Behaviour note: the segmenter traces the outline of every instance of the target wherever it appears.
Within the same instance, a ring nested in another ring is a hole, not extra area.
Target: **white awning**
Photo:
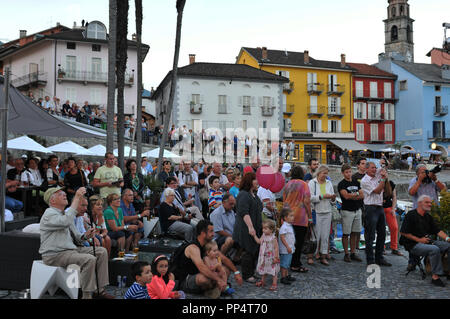
[[[359,143],[357,141],[349,139],[330,139],[329,141],[337,146],[343,150],[347,149],[348,151],[352,150],[353,151],[358,151],[366,149],[370,149],[368,147],[368,145]]]

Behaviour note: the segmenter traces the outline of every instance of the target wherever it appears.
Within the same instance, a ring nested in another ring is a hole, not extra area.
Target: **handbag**
[[[305,239],[302,248],[302,253],[305,254],[314,254],[317,248],[317,243],[316,234],[313,226],[309,226],[305,236]]]

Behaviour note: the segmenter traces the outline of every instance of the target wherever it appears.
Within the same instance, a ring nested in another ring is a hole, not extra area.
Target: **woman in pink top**
[[[302,166],[296,166],[292,168],[291,179],[285,187],[283,194],[283,205],[289,207],[294,213],[294,221],[292,225],[293,226],[296,240],[295,251],[292,257],[291,270],[295,272],[306,272],[309,270],[301,265],[301,253],[304,240],[308,227],[312,222],[310,200],[310,191],[307,183],[303,181],[304,173]],[[312,255],[308,255],[308,265],[313,263]]]
[[[153,276],[151,282],[147,284],[147,288],[149,295],[152,299],[185,299],[185,295],[183,291],[172,291],[175,286],[174,275],[168,272],[168,258],[164,255],[160,255],[154,259],[151,265],[151,269]]]

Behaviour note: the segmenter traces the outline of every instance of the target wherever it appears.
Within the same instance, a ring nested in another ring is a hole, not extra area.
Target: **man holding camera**
[[[450,265],[450,237],[444,232],[438,228],[429,212],[431,211],[432,203],[431,197],[427,195],[421,195],[418,200],[417,208],[407,213],[401,227],[400,234],[401,232],[400,244],[404,245],[405,249],[409,251],[411,255],[418,256],[428,256],[430,260],[432,271],[432,284],[443,288],[446,284],[440,280],[439,275],[443,275],[444,271],[441,258],[441,254],[447,253],[447,264]],[[445,241],[434,241],[430,238],[434,234]],[[449,273],[447,273],[447,280],[450,279]]]
[[[417,177],[413,178],[410,182],[408,190],[413,199],[413,209],[417,209],[418,198],[423,195],[428,195],[435,203],[439,204],[438,195],[439,193],[446,188],[445,184],[441,183],[437,178],[437,174],[440,170],[438,165],[434,170],[428,172],[426,165],[422,164],[418,164],[416,168]]]
[[[101,198],[105,199],[108,195],[112,194],[116,194],[121,196],[121,189],[124,185],[123,177],[122,172],[119,167],[114,165],[115,157],[113,153],[107,152],[105,155],[105,165],[101,166],[96,172],[92,183],[93,187],[99,188]]]

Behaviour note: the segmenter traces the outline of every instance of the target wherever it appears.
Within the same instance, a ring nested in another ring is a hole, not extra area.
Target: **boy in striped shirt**
[[[132,266],[132,274],[136,280],[130,287],[125,294],[124,299],[151,299],[148,293],[146,285],[151,282],[152,276],[150,263],[143,261],[137,261]]]
[[[209,179],[209,185],[211,185],[211,188],[209,194],[208,207],[209,205],[210,212],[221,206],[223,197],[224,194],[220,188],[220,181],[219,177],[215,176],[211,176]]]

